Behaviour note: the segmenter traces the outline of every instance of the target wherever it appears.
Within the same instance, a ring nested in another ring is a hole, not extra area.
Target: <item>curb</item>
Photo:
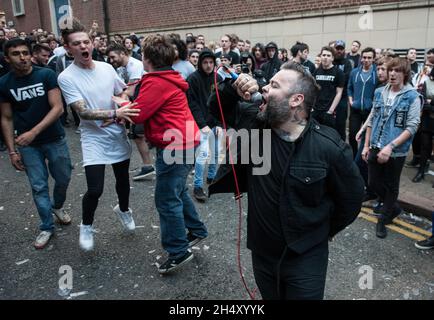
[[[434,211],[434,200],[419,196],[409,192],[405,192],[400,194],[398,200],[399,205],[406,211],[414,214],[420,216],[424,217],[430,220],[432,219],[432,215]]]

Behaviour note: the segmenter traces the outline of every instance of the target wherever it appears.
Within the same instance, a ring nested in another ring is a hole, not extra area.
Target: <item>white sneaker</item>
[[[116,205],[113,210],[118,216],[125,230],[130,231],[134,231],[135,229],[135,224],[134,220],[132,216],[132,211],[129,207],[129,210],[126,212],[122,212],[119,207],[119,205]]]
[[[85,225],[81,224],[80,227],[80,231],[79,242],[80,246],[83,250],[88,251],[93,250],[94,244],[94,239],[93,234],[95,231],[92,226],[93,225]]]
[[[57,218],[60,224],[67,225],[71,223],[71,218],[69,214],[65,212],[64,208],[56,209],[52,208],[52,211],[53,213]]]
[[[52,232],[48,231],[42,231],[37,237],[35,241],[34,246],[37,249],[42,249],[46,246],[50,239],[53,234]]]

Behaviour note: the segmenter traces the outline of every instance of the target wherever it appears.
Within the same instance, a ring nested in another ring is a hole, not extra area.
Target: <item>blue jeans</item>
[[[433,223],[434,219],[434,212],[432,212],[432,236],[434,236],[434,221]]]
[[[200,219],[199,215],[189,194],[186,185],[186,181],[189,173],[192,168],[192,164],[187,164],[187,162],[170,164],[166,164],[163,158],[164,149],[157,149],[155,166],[156,174],[155,202],[160,219],[160,223],[162,246],[169,254],[169,259],[176,259],[181,257],[187,252],[188,244],[186,228],[194,235],[198,237],[206,237],[208,234],[206,227]]]
[[[218,142],[218,138],[215,133],[216,131],[214,127],[211,132],[207,134],[203,134],[201,131],[200,144],[198,148],[198,152],[195,163],[194,188],[203,188],[203,178],[205,167],[206,161],[208,157],[210,150],[211,154],[211,159],[210,163],[208,167],[208,179],[214,179],[217,171],[217,166],[219,153]]]
[[[432,235],[431,235],[433,238],[434,234],[434,210],[432,213],[432,228],[431,226],[432,230]]]
[[[54,231],[54,226],[52,212],[52,208],[58,209],[63,207],[66,197],[67,188],[70,181],[72,167],[69,152],[65,138],[62,138],[53,142],[37,146],[31,146],[19,147],[19,151],[21,155],[31,187],[34,201],[41,220],[40,231]],[[54,179],[53,202],[50,198],[48,180],[49,172]]]

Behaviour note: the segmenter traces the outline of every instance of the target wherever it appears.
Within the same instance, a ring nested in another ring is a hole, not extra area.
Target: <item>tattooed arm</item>
[[[131,103],[116,110],[99,109],[93,110],[87,108],[84,100],[79,100],[69,105],[79,114],[82,119],[87,120],[108,120],[118,118],[127,120],[131,122],[130,116],[137,116],[140,111],[139,109],[130,109],[136,104]]]
[[[87,108],[84,100],[80,100],[70,104],[71,109],[72,108],[77,112],[82,119],[87,120],[105,120],[112,119],[114,115],[114,111],[112,110],[103,109],[93,110]]]

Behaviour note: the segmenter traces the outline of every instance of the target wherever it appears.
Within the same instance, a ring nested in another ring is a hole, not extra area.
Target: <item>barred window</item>
[[[12,4],[13,12],[14,16],[18,16],[23,15],[25,14],[24,5],[24,0],[12,0]]]

